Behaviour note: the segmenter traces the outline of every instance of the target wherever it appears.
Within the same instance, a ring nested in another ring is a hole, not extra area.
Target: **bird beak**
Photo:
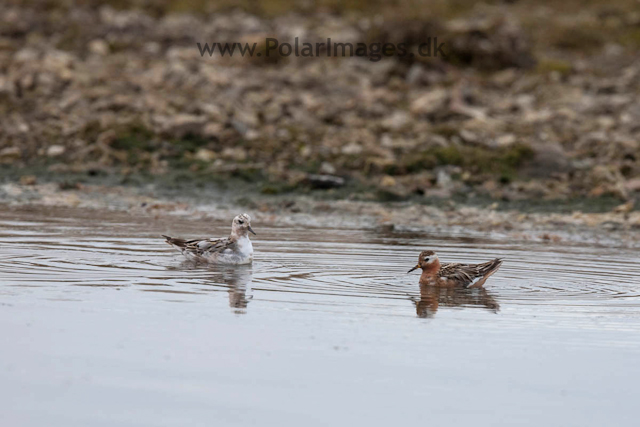
[[[251,227],[252,226],[248,226],[248,231],[255,235],[256,235],[256,234]]]
[[[417,265],[415,266],[407,272],[407,274],[410,273],[415,270],[419,268],[419,265]]]

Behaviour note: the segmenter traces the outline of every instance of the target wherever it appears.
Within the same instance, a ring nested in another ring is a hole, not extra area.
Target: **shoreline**
[[[632,210],[633,204],[623,204],[608,212],[590,213],[576,211],[572,213],[546,212],[529,213],[511,209],[499,210],[496,204],[485,207],[465,205],[443,200],[442,206],[418,204],[407,202],[379,202],[338,199],[332,200],[319,200],[306,195],[272,196],[248,193],[232,196],[223,190],[216,193],[209,190],[200,197],[183,193],[180,197],[168,196],[158,189],[134,187],[84,184],[72,189],[61,189],[61,184],[51,183],[27,185],[7,183],[0,185],[0,205],[6,206],[6,211],[18,212],[25,208],[60,208],[104,210],[157,219],[176,217],[197,221],[225,221],[240,212],[248,211],[257,222],[276,227],[351,228],[375,230],[379,232],[438,235],[536,243],[596,244],[611,247],[640,247],[640,212]]]

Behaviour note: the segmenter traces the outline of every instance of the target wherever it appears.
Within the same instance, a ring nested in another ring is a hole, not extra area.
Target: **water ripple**
[[[0,225],[0,273],[6,285],[43,287],[70,285],[89,287],[138,287],[141,291],[180,294],[199,294],[227,289],[231,287],[250,288],[264,299],[298,299],[297,302],[341,306],[351,298],[388,301],[424,298],[417,284],[418,274],[407,275],[406,271],[413,266],[420,249],[436,249],[443,262],[478,262],[497,257],[506,258],[503,267],[487,284],[488,291],[503,303],[539,305],[592,305],[596,303],[640,306],[640,267],[635,253],[586,246],[508,245],[497,242],[423,236],[413,239],[403,236],[384,236],[356,230],[294,230],[266,229],[255,242],[256,253],[254,264],[244,278],[224,268],[205,268],[182,264],[181,256],[142,228],[119,221],[120,227],[87,227],[50,222],[2,221]],[[459,306],[476,304],[479,297],[471,295],[468,300],[462,297]],[[452,296],[438,295],[445,304]],[[59,232],[62,224],[66,232]]]

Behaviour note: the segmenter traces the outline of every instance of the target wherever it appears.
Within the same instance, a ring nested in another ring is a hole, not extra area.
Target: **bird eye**
[[[243,224],[245,222],[243,220],[239,220],[239,224]]]

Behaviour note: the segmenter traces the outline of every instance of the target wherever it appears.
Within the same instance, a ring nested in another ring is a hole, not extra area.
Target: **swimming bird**
[[[231,235],[227,238],[219,238],[184,240],[163,235],[167,243],[180,251],[184,256],[193,261],[224,264],[248,264],[252,262],[253,254],[253,248],[248,233],[256,234],[251,227],[251,220],[249,215],[245,213],[235,217],[232,222]]]
[[[434,251],[428,250],[420,253],[417,265],[407,272],[409,273],[419,268],[423,269],[419,282],[422,285],[427,285],[445,287],[462,286],[468,288],[477,288],[482,287],[488,278],[498,270],[502,263],[502,260],[497,258],[491,261],[479,264],[468,265],[456,263],[441,264],[438,257]]]

